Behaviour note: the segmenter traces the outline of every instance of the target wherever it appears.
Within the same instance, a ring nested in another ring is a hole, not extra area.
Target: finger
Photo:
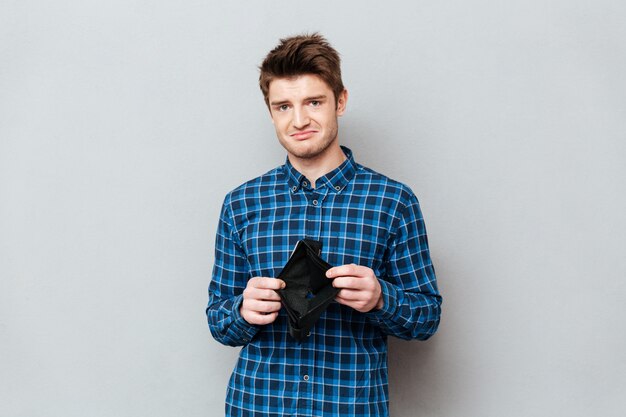
[[[361,301],[357,300],[351,300],[340,297],[341,296],[335,296],[335,301],[340,304],[353,308],[355,308],[360,305]]]
[[[253,312],[264,313],[271,313],[279,311],[281,307],[281,303],[273,301],[265,301],[257,300],[251,299],[253,300],[245,300],[243,307],[248,310]]]
[[[337,303],[350,307],[360,312],[367,312],[372,310],[376,306],[377,302],[367,296],[365,292],[356,291],[350,294],[345,293],[337,295],[335,299]],[[342,290],[342,291],[348,291],[346,290]]]
[[[343,289],[338,292],[338,293],[336,297],[342,300],[347,301],[356,301],[364,299],[364,297],[362,291],[353,290],[347,289]]]
[[[334,278],[344,276],[352,276],[359,277],[365,274],[367,268],[354,264],[346,264],[348,265],[343,265],[331,268],[325,273],[328,278]]]
[[[372,306],[371,306],[366,302],[368,301],[360,300],[353,301],[340,299],[336,301],[338,302],[338,303],[349,307],[357,311],[362,312],[364,313],[372,310]]]
[[[254,312],[248,312],[248,322],[252,324],[260,325],[264,325],[269,324],[275,321],[279,313],[276,312],[265,314]]]
[[[244,289],[243,296],[244,300],[257,300],[276,301],[280,301],[280,297],[276,291],[267,289],[263,289],[253,287]]]
[[[333,287],[338,288],[345,288],[349,289],[362,290],[367,288],[367,282],[359,277],[348,276],[343,277],[339,277],[334,279],[332,283]]]
[[[268,289],[273,290],[278,290],[284,288],[286,285],[284,281],[276,278],[262,277],[254,277],[249,280],[247,285],[256,288]]]

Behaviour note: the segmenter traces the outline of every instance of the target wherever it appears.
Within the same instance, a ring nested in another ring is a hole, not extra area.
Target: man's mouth
[[[295,132],[290,134],[291,137],[297,140],[304,140],[308,139],[314,135],[318,131],[316,130],[304,130],[306,131],[301,131]]]

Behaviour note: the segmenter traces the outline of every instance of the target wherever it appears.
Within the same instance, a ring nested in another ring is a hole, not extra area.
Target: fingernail
[[[332,276],[332,274],[330,270],[329,269],[326,273],[326,276],[329,278],[333,277]]]

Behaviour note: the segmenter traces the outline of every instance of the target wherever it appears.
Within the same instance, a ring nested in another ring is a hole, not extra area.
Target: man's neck
[[[323,153],[314,158],[309,158],[305,159],[296,157],[290,154],[288,156],[290,162],[296,170],[304,175],[309,181],[314,189],[317,179],[340,166],[347,158],[338,143],[330,147]]]

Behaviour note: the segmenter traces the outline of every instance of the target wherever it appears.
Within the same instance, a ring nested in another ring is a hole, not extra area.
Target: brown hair
[[[307,74],[318,75],[333,91],[336,103],[344,87],[341,77],[340,60],[339,54],[328,42],[324,37],[317,33],[307,34],[281,39],[279,44],[266,56],[260,67],[259,83],[266,103],[269,108],[269,85],[275,78],[289,78]]]

